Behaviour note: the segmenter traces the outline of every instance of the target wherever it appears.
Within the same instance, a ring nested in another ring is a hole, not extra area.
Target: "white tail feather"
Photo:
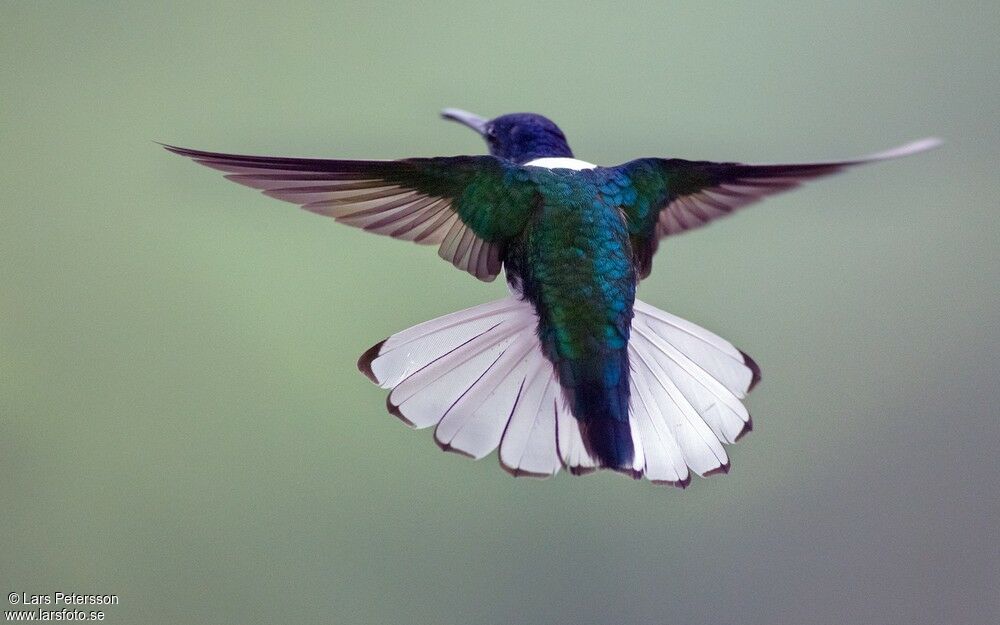
[[[578,475],[601,468],[588,450],[550,362],[544,356],[536,334],[537,316],[530,304],[511,296],[432,320],[396,334],[369,350],[359,361],[359,368],[381,387],[392,389],[387,402],[391,412],[416,428],[435,426],[435,440],[442,448],[480,459],[498,448],[501,465],[514,475],[550,476],[565,468]],[[702,476],[728,470],[729,460],[722,443],[733,443],[750,428],[750,416],[740,401],[758,379],[757,367],[741,352],[709,331],[636,300],[629,350],[631,382],[630,423],[635,451],[630,473],[655,482],[686,486],[692,472]]]

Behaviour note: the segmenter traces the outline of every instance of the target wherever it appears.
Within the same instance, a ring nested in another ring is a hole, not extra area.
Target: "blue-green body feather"
[[[629,229],[621,211],[622,202],[634,199],[634,191],[617,169],[581,170],[531,168],[539,194],[539,205],[520,236],[505,253],[508,280],[534,305],[539,317],[538,333],[546,356],[554,365],[560,382],[590,450],[608,467],[628,467],[634,451],[628,421],[629,385],[628,345],[637,278],[633,263]]]

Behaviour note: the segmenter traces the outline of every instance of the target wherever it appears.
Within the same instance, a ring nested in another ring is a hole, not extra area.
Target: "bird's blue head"
[[[442,117],[461,123],[475,130],[483,136],[488,145],[490,154],[522,164],[538,158],[553,157],[573,158],[573,154],[563,133],[555,123],[540,115],[528,113],[517,113],[505,115],[489,120],[465,111],[450,108],[442,110]]]

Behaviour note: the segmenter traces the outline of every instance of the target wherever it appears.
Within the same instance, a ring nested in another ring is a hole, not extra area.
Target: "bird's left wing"
[[[618,186],[631,191],[623,194],[622,208],[629,224],[637,269],[642,277],[647,276],[660,238],[697,228],[768,196],[795,188],[804,181],[838,172],[852,166],[910,155],[938,146],[941,140],[929,138],[916,141],[887,151],[845,161],[816,163],[761,165],[649,158],[632,161],[618,168],[624,176]]]
[[[503,249],[510,239],[520,233],[534,207],[537,191],[527,170],[490,156],[464,156],[383,161],[318,159],[236,155],[201,151],[165,145],[167,150],[226,173],[226,179],[264,191],[265,195],[297,204],[312,212],[332,217],[337,221],[373,232],[418,243],[439,245],[439,256],[484,281],[492,281],[501,271]]]

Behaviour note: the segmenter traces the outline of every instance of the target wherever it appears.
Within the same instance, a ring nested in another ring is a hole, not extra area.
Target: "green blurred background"
[[[107,592],[122,597],[107,613],[110,623],[985,623],[998,621],[998,427],[1000,115],[1000,9],[995,2],[721,3],[546,3],[146,3],[6,2],[0,9],[0,466],[0,590],[32,593]],[[429,432],[412,432],[383,411],[384,394],[355,371],[356,356],[387,333],[502,295],[502,281],[485,286],[438,259],[432,250],[352,230],[244,189],[160,149],[153,140],[212,150],[306,156],[395,158],[484,151],[474,133],[436,118],[443,105],[493,115],[526,109],[550,115],[565,129],[579,157],[607,165],[646,155],[769,161],[854,156],[933,133],[949,141],[933,153],[825,180],[663,245],[641,298],[719,332],[755,357],[765,377],[749,402],[758,428],[732,450],[734,471],[679,492],[608,475],[515,481],[490,458],[477,463],[438,451]]]

